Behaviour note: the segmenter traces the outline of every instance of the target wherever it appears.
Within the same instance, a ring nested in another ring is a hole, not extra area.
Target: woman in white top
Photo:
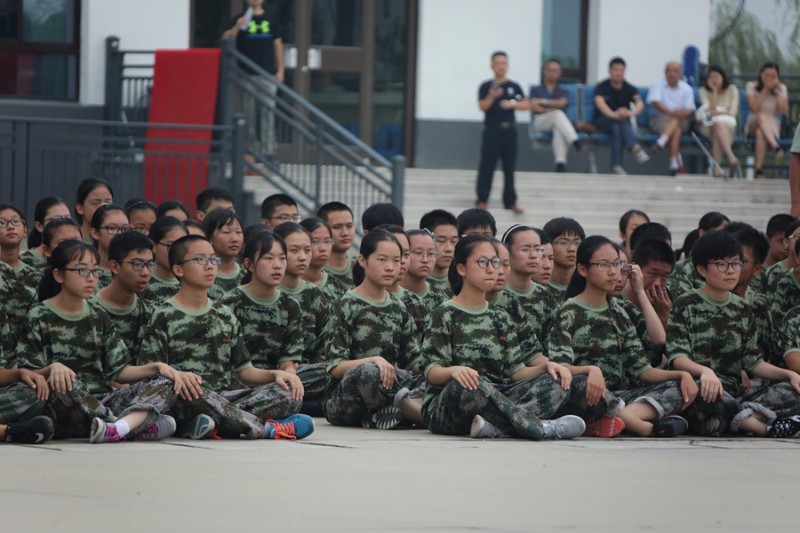
[[[737,175],[739,171],[739,162],[732,150],[732,141],[735,135],[739,105],[739,92],[737,87],[730,83],[723,69],[718,66],[711,66],[709,70],[704,84],[699,91],[702,105],[698,111],[698,117],[702,117],[700,129],[702,134],[712,140],[712,153],[715,161],[720,162],[723,150],[730,166],[731,175]],[[712,169],[714,177],[722,177],[717,168],[712,165]]]
[[[760,68],[758,82],[748,82],[746,86],[747,100],[750,110],[745,129],[745,135],[756,137],[755,152],[755,173],[757,178],[763,178],[762,167],[768,145],[779,157],[783,157],[783,151],[778,143],[780,132],[780,116],[788,114],[789,108],[787,87],[780,82],[778,65],[773,62],[767,62]]]

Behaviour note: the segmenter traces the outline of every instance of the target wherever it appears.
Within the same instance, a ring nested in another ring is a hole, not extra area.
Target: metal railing
[[[130,122],[23,118],[0,115],[0,198],[32,214],[35,204],[41,197],[55,195],[71,202],[78,184],[86,177],[102,177],[110,183],[117,198],[125,199],[144,196],[147,185],[155,196],[180,198],[178,187],[184,190],[199,190],[206,186],[224,186],[241,194],[235,200],[245,209],[241,216],[246,217],[247,201],[243,193],[242,174],[244,119],[236,116],[233,124],[228,126],[195,126]],[[211,141],[179,140],[168,134],[177,130],[205,131]]]

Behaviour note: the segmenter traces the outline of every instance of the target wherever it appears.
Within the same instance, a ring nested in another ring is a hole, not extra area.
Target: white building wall
[[[665,63],[672,59],[681,61],[685,46],[694,45],[700,50],[701,61],[708,62],[708,43],[710,36],[710,0],[592,0],[589,4],[589,20],[587,82],[594,83],[607,77],[609,60],[615,56],[622,56],[627,63],[626,80],[635,85],[649,85],[656,79],[662,76]]]
[[[163,48],[188,48],[190,41],[190,0],[82,0],[81,12],[80,103],[84,105],[104,105],[105,59],[105,38],[111,35],[120,36],[122,49],[153,50]]]
[[[502,50],[509,54],[509,78],[521,84],[526,93],[529,85],[539,80],[541,46],[542,0],[506,0],[490,2],[486,0],[420,0],[417,81],[416,118],[421,119],[479,121],[484,117],[477,105],[477,90],[481,81],[491,78],[490,57],[493,51]],[[527,113],[518,113],[518,120],[527,121]]]

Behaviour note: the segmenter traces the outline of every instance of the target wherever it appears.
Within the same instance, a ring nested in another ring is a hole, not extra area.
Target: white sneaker
[[[574,415],[566,415],[554,420],[543,420],[542,422],[544,433],[544,439],[571,439],[576,438],[582,435],[586,429],[586,425],[583,419]]]
[[[636,162],[640,164],[649,161],[650,157],[649,156],[645,151],[644,149],[640,148],[639,149],[634,151],[633,154],[635,158]]]
[[[502,438],[507,436],[485,419],[479,415],[475,415],[472,422],[469,436],[472,438]]]
[[[623,167],[619,165],[616,165],[612,167],[612,174],[617,175],[627,175],[627,173]]]

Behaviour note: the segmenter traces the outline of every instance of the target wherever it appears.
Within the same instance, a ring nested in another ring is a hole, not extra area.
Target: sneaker
[[[362,428],[375,428],[385,430],[394,429],[403,419],[402,412],[399,408],[392,405],[382,408],[370,413],[366,413],[362,419]]]
[[[669,174],[671,176],[684,175],[685,173],[685,168],[682,166],[680,166],[676,168],[671,168]]]
[[[688,429],[689,425],[687,420],[681,416],[673,415],[669,415],[661,418],[653,422],[653,428],[652,437],[665,438],[675,437],[684,434]]]
[[[180,437],[197,440],[209,438],[212,432],[215,428],[215,422],[209,415],[201,414],[194,417],[190,423],[183,425]]]
[[[650,160],[649,156],[644,149],[640,148],[638,150],[634,148],[633,154],[636,162],[640,164],[644,163]]]
[[[555,166],[555,172],[558,173],[564,173],[567,171],[567,167],[565,163],[561,162],[557,162]]]
[[[7,425],[5,438],[5,442],[12,443],[39,444],[46,442],[52,438],[54,434],[54,427],[51,419],[45,416],[38,416],[26,421],[13,423]]]
[[[776,420],[772,425],[768,427],[767,433],[769,437],[776,438],[783,438],[800,437],[800,416],[793,416],[791,417],[781,418]]]
[[[171,416],[162,414],[156,422],[134,436],[133,441],[159,441],[171,436],[175,433],[177,426],[175,419]]]
[[[586,425],[583,419],[574,415],[566,415],[554,420],[543,420],[542,422],[544,433],[544,439],[571,439],[579,437],[586,431]]]
[[[624,168],[620,165],[614,165],[612,168],[611,173],[615,175],[627,175],[627,173]]]
[[[619,434],[625,427],[623,420],[617,417],[604,416],[595,421],[588,424],[584,433],[585,436],[604,438],[611,438]]]
[[[99,443],[122,442],[126,439],[119,435],[115,423],[107,423],[103,420],[99,418],[94,418],[91,425],[89,440],[90,443]]]
[[[270,439],[289,439],[293,440],[302,439],[312,434],[315,428],[314,422],[312,418],[306,415],[300,414],[295,414],[284,418],[276,420],[268,420],[265,424],[265,438]]]
[[[507,436],[495,427],[495,426],[479,415],[475,415],[471,424],[470,432],[469,434],[470,438],[479,438],[483,439],[490,438],[502,438]]]

